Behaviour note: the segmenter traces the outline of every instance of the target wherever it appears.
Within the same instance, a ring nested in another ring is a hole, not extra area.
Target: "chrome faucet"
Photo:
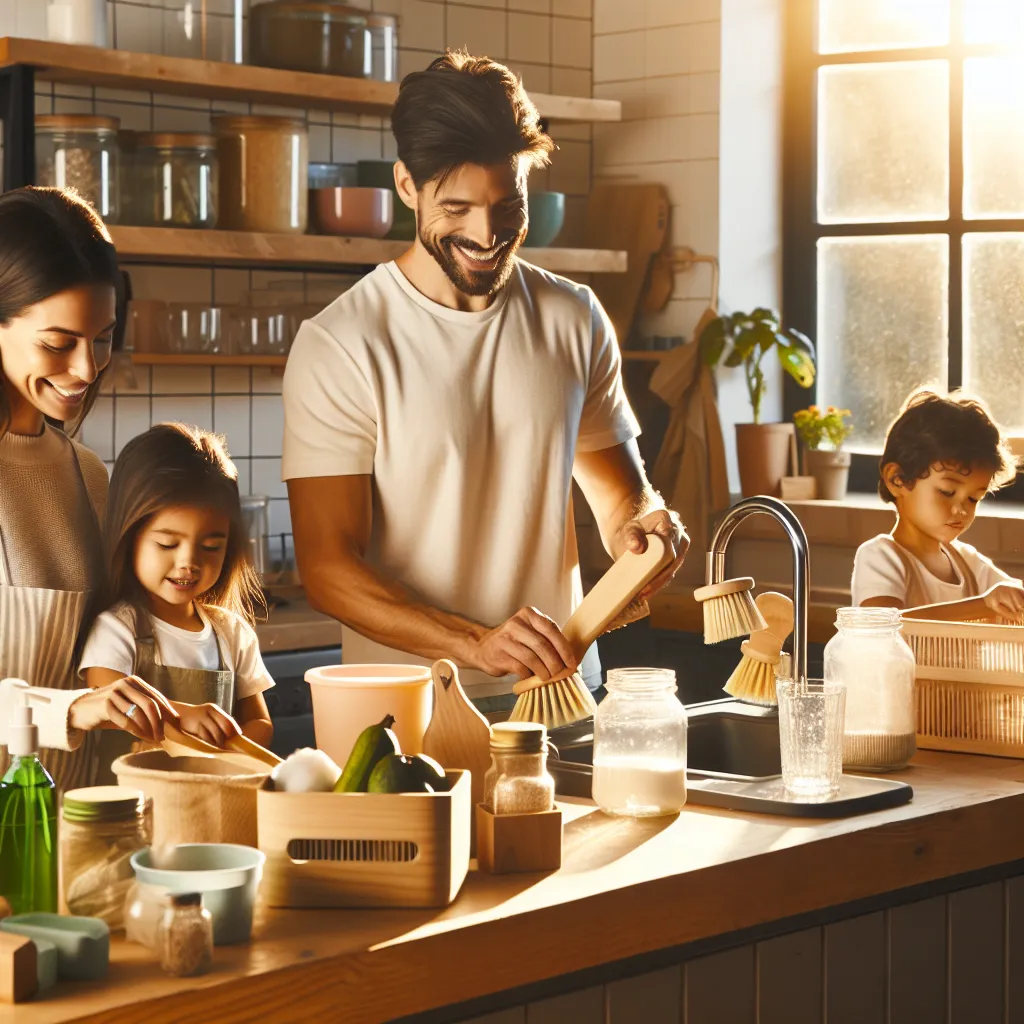
[[[793,679],[799,685],[807,681],[807,649],[809,582],[809,554],[807,537],[801,523],[789,507],[778,499],[767,496],[758,496],[745,499],[730,508],[714,533],[706,560],[707,584],[723,583],[725,576],[725,557],[728,544],[737,527],[750,515],[761,513],[769,515],[780,523],[788,536],[793,552],[793,584],[794,622],[792,666]]]

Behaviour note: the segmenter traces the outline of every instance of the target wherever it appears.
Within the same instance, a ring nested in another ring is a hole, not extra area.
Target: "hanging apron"
[[[65,689],[75,688],[74,648],[89,596],[87,592],[53,590],[12,585],[9,559],[0,530],[0,677],[12,677],[24,680],[32,686]],[[69,751],[47,748],[40,751],[40,759],[61,792],[95,784],[96,762],[96,732],[88,732],[77,750]],[[87,497],[98,544],[100,526],[81,469],[77,452],[72,445],[76,470]],[[0,747],[0,777],[10,762],[6,747]]]
[[[182,668],[164,665],[148,613],[135,609],[136,656],[133,673],[158,690],[170,700],[192,704],[215,703],[230,716],[234,706],[235,677],[233,670],[225,669],[220,637],[215,628],[214,633],[218,647],[218,670]],[[114,784],[116,780],[110,766],[116,758],[139,749],[146,749],[152,746],[135,739],[131,734],[119,731],[106,731],[102,735],[98,745],[99,756],[98,785]]]
[[[924,575],[927,571],[917,558],[913,556],[893,540],[893,547],[905,569],[907,582],[907,593],[904,607],[911,608],[932,604],[934,600],[927,590]],[[959,551],[952,545],[943,545],[943,550],[947,552],[965,584],[964,598],[971,598],[979,596],[980,590],[973,572]]]

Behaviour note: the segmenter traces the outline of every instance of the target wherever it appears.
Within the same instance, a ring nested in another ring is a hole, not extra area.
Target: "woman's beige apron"
[[[0,677],[22,678],[32,686],[65,689],[75,688],[74,648],[89,595],[85,592],[53,590],[12,585],[8,556],[0,530]],[[40,758],[61,791],[95,784],[96,767],[96,733],[87,733],[77,750],[67,751],[47,748],[40,752]],[[95,545],[99,544],[100,528],[90,496],[88,502],[95,528]],[[7,769],[9,758],[5,747],[0,747],[0,776]],[[72,445],[75,465],[82,486],[88,494],[76,451]],[[82,544],[89,544],[88,538],[82,537]]]
[[[235,676],[232,670],[225,669],[220,637],[214,628],[214,634],[217,639],[219,668],[215,670],[193,669],[164,665],[148,613],[137,610],[135,616],[136,657],[133,673],[157,689],[170,700],[192,704],[215,703],[230,716],[234,705]],[[129,733],[119,732],[104,732],[98,745],[99,753],[98,784],[113,784],[116,780],[109,766],[118,757],[149,745],[138,742]]]
[[[905,568],[907,583],[907,593],[904,607],[912,608],[935,603],[927,590],[924,573],[928,572],[920,562],[901,547],[897,542],[893,541],[893,548]],[[980,591],[975,575],[959,551],[952,545],[944,545],[943,549],[948,553],[965,584],[964,598],[979,597]]]

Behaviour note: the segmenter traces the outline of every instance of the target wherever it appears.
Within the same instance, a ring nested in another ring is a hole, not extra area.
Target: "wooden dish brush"
[[[581,659],[594,641],[603,633],[645,617],[649,612],[647,602],[635,600],[638,593],[674,560],[673,547],[659,535],[647,535],[648,547],[642,554],[626,551],[593,587],[564,626],[563,631],[577,658]],[[552,729],[591,717],[597,705],[578,672],[543,681],[536,676],[516,682],[512,691],[519,696],[510,717],[510,721],[533,721]]]
[[[787,596],[768,591],[755,598],[755,605],[767,624],[767,628],[752,634],[741,646],[742,658],[724,688],[725,692],[744,702],[765,706],[777,705],[776,678],[781,659],[781,649],[794,627],[794,604]]]
[[[694,591],[694,599],[703,605],[704,635],[704,644],[713,644],[766,629],[767,625],[757,608],[752,595],[754,584],[753,578],[743,577],[701,587]]]

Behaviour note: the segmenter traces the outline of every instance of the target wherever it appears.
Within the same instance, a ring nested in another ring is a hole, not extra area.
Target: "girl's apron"
[[[136,658],[133,673],[158,690],[170,700],[192,704],[215,703],[230,716],[234,705],[235,676],[233,670],[225,669],[219,634],[214,630],[218,648],[218,669],[214,670],[184,668],[164,665],[148,613],[136,609],[135,616]],[[109,731],[103,733],[99,745],[99,785],[112,784],[116,781],[110,766],[116,758],[137,749],[145,749],[151,745],[136,740],[130,733]]]
[[[917,558],[912,556],[893,540],[893,547],[905,569],[907,582],[907,591],[905,607],[910,608],[933,604],[934,600],[927,590],[924,575],[927,571]],[[943,550],[947,552],[965,584],[964,598],[979,597],[980,591],[975,575],[960,552],[952,545],[943,545]]]
[[[86,591],[62,591],[12,585],[9,559],[0,530],[0,677],[12,677],[24,680],[32,686],[62,689],[74,688],[75,671],[73,652],[89,595]],[[40,759],[61,791],[95,784],[96,764],[96,733],[86,733],[80,746],[74,752],[48,748],[40,751]],[[100,531],[99,522],[84,480],[77,452],[72,445],[75,467],[88,499],[95,535],[91,550],[98,550]],[[0,776],[5,772],[10,760],[5,747],[0,747]],[[83,546],[89,544],[89,539],[82,537]]]

